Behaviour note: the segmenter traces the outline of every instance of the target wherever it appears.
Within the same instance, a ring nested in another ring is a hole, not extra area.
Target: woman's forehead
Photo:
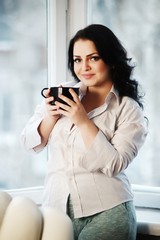
[[[94,52],[97,53],[97,50],[95,45],[93,41],[86,39],[81,39],[77,40],[74,44],[73,51],[73,55],[79,56],[84,55],[82,54],[88,55]]]

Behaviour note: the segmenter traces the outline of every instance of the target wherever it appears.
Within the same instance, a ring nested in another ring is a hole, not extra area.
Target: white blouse
[[[75,219],[95,214],[114,207],[119,204],[133,199],[133,196],[130,184],[126,175],[125,170],[135,157],[145,140],[147,133],[145,119],[141,109],[136,101],[128,97],[120,98],[113,86],[106,99],[105,103],[101,106],[88,113],[88,117],[92,120],[99,129],[90,149],[86,149],[80,132],[77,126],[72,127],[72,122],[67,117],[63,116],[58,120],[51,133],[48,142],[50,152],[48,162],[48,169],[45,183],[44,198],[44,205],[50,206],[66,212],[67,199],[70,193],[73,206]],[[32,149],[41,143],[41,138],[37,130],[39,125],[46,113],[44,101],[41,105],[36,108],[35,113],[29,121],[23,131],[22,136],[22,141],[25,149],[35,151]],[[80,87],[81,98],[85,95],[86,87],[80,82],[74,86]]]

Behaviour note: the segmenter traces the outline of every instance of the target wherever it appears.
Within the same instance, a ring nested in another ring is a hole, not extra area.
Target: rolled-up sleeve
[[[111,139],[109,141],[104,133],[102,128],[100,129],[95,138],[90,149],[88,149],[83,157],[82,162],[82,166],[91,172],[100,171],[110,177],[115,176],[122,171],[125,170],[137,154],[139,149],[143,144],[147,135],[147,128],[145,123],[145,119],[141,111],[138,106],[137,108],[125,109],[121,115],[120,120],[116,127],[115,131]]]
[[[37,106],[34,114],[29,120],[22,132],[21,136],[21,140],[22,144],[23,145],[25,149],[30,151],[35,152],[34,147],[38,146],[41,142],[41,136],[39,135],[38,128],[39,125],[43,119],[45,115],[45,107],[43,103],[42,104]]]

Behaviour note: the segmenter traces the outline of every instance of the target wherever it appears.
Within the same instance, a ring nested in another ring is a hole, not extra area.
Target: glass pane
[[[160,64],[160,45],[159,41],[160,37],[160,1],[156,0],[150,1],[151,0],[144,1],[134,0],[90,0],[88,7],[88,23],[100,23],[109,27],[117,36],[122,42],[129,54],[137,65],[135,73],[136,77],[139,81],[146,95],[144,104],[145,108],[145,113],[149,120],[149,132],[147,140],[140,152],[138,156],[128,168],[127,172],[133,184],[137,184],[155,186],[160,186],[160,179],[159,175],[160,163],[160,139],[159,135],[160,131],[160,113],[159,109],[160,103],[160,96],[159,92],[160,86],[159,68]]]
[[[47,85],[47,64],[46,57],[47,53],[46,42],[47,37],[46,26],[46,2],[43,0],[1,0],[0,3],[0,110],[0,188],[4,189],[25,187],[29,187],[43,184],[46,166],[45,161],[47,153],[43,152],[37,155],[35,154],[27,153],[23,148],[20,142],[21,131],[32,114],[36,105],[42,100],[40,94],[41,88]]]

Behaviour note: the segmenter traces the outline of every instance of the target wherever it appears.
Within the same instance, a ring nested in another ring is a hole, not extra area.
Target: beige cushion
[[[15,197],[10,203],[7,209],[4,217],[3,220],[0,231],[0,240],[39,240],[41,235],[42,227],[42,218],[41,213],[39,209],[33,201],[29,199],[20,197]]]
[[[69,217],[63,213],[55,209],[49,207],[45,207],[43,211],[43,217],[44,223],[42,236],[42,240],[73,240],[73,234],[72,223]]]
[[[12,198],[8,193],[4,192],[0,192],[0,227],[1,229],[1,225],[5,214],[7,208],[9,204],[12,199]]]
[[[12,198],[8,193],[0,192],[0,240],[73,240],[73,232],[72,223],[69,217],[65,214],[55,209],[49,207],[45,207],[42,212],[35,203],[31,199],[20,197],[16,197]]]

